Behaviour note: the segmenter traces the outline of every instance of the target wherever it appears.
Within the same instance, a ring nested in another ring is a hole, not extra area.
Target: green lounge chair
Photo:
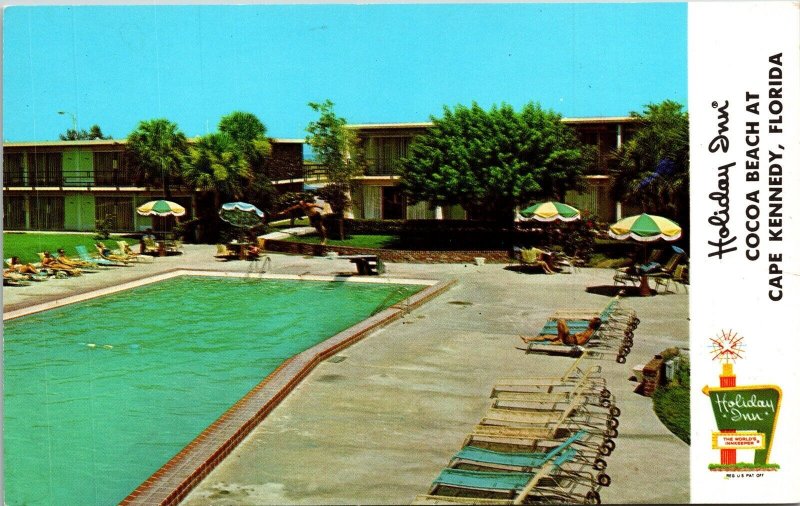
[[[522,470],[532,471],[539,468],[548,461],[556,456],[586,435],[586,431],[578,431],[566,440],[547,452],[500,452],[473,446],[467,446],[463,448],[455,455],[451,461],[450,467],[465,462],[520,468]]]
[[[94,258],[90,256],[88,251],[86,247],[82,245],[77,245],[75,248],[81,260],[88,263],[94,267],[123,267],[131,265],[120,262],[116,262],[109,260],[101,258]]]

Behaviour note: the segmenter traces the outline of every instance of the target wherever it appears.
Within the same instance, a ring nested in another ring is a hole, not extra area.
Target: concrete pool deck
[[[525,354],[515,348],[520,342],[517,336],[536,330],[556,308],[585,307],[602,309],[610,297],[587,292],[585,288],[611,285],[611,270],[583,269],[574,274],[548,276],[507,271],[504,265],[423,264],[387,264],[387,277],[459,281],[451,289],[317,366],[301,384],[182,502],[187,505],[228,504],[403,504],[425,491],[488,407],[490,390],[496,378],[560,374],[573,359]],[[607,462],[612,485],[600,491],[604,502],[621,503],[643,502],[678,503],[689,501],[689,447],[664,428],[653,412],[651,400],[633,393],[632,368],[670,346],[688,347],[688,295],[680,293],[622,300],[625,306],[636,310],[641,320],[627,364],[598,361],[622,412],[616,450]],[[213,259],[214,246],[187,245],[185,255],[155,259],[154,263],[84,275],[79,279],[53,280],[24,287],[3,287],[5,311],[180,268],[209,269],[256,273],[262,267],[274,273],[328,275],[355,272],[349,261],[270,254],[271,262],[218,262]]]

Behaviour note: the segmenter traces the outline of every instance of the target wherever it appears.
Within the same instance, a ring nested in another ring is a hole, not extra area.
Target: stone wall
[[[510,260],[508,252],[495,250],[487,251],[422,251],[381,249],[323,245],[303,243],[279,240],[266,239],[262,240],[261,247],[267,251],[314,256],[324,256],[331,252],[335,252],[341,255],[352,255],[367,254],[376,255],[386,262],[411,263],[473,263],[476,257],[483,257],[486,263],[508,263]]]

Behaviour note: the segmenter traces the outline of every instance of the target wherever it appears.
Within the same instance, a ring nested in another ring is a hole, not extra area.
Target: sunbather
[[[538,341],[550,341],[554,343],[558,343],[571,346],[580,346],[586,343],[600,326],[602,322],[600,318],[596,317],[590,320],[589,327],[585,330],[576,334],[570,334],[568,325],[564,319],[557,320],[557,335],[542,335],[528,337],[524,336],[519,337],[526,343]]]
[[[42,265],[48,269],[55,271],[59,271],[64,272],[72,276],[78,276],[82,274],[80,269],[60,262],[60,261],[53,257],[49,251],[43,252]]]
[[[112,250],[107,247],[103,242],[99,242],[95,244],[95,245],[98,252],[102,258],[109,260],[120,262],[127,262],[131,260],[130,257],[125,256],[112,253]]]
[[[10,259],[10,268],[14,271],[21,274],[40,274],[40,270],[41,269],[30,263],[21,263],[17,256],[12,256]]]

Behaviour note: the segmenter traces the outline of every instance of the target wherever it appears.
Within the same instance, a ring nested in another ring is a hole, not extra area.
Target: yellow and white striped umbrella
[[[186,212],[184,207],[174,202],[163,200],[156,200],[145,203],[137,208],[137,213],[141,215],[150,216],[156,215],[159,216],[183,216]]]

